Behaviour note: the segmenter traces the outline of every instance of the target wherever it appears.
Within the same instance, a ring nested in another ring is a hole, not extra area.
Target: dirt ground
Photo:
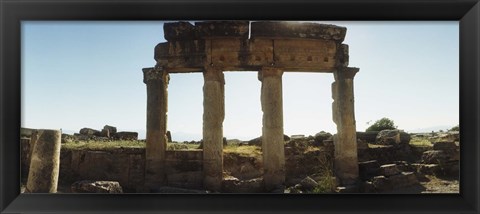
[[[426,174],[425,178],[419,179],[420,184],[410,187],[402,189],[391,191],[385,193],[396,194],[427,194],[434,193],[432,194],[445,193],[457,193],[458,195],[460,189],[459,184],[459,180],[450,178],[440,178]]]
[[[450,178],[438,178],[427,174],[424,178],[420,179],[420,184],[410,187],[393,191],[385,192],[387,194],[428,194],[449,193],[459,193],[459,180],[454,179]],[[64,184],[59,184],[58,189],[58,193],[71,193],[69,186]],[[21,191],[23,193],[26,185],[22,184]],[[382,194],[384,193],[379,193]]]

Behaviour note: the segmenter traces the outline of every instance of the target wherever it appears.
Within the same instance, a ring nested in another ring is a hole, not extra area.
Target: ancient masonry
[[[335,138],[335,173],[342,185],[347,186],[358,180],[358,169],[355,118],[354,111],[353,78],[360,69],[348,67],[348,45],[342,43],[346,34],[346,28],[332,25],[309,23],[229,21],[210,21],[190,23],[186,22],[164,23],[164,32],[167,42],[159,43],[155,48],[154,57],[157,63],[154,68],[143,68],[144,82],[147,87],[147,133],[145,183],[146,188],[155,188],[165,184],[165,154],[167,139],[167,89],[169,81],[169,73],[179,73],[202,72],[204,77],[203,156],[204,188],[219,192],[221,187],[223,167],[223,154],[224,86],[225,82],[223,72],[228,71],[258,71],[258,78],[261,83],[261,106],[263,113],[262,144],[264,171],[263,179],[266,190],[271,190],[285,182],[285,163],[283,129],[282,75],[285,72],[310,72],[333,73],[334,81],[332,85],[333,111],[333,120],[337,126],[337,134]]]

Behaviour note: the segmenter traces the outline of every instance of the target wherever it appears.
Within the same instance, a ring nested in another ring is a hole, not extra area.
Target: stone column
[[[37,130],[32,135],[31,139],[36,141],[33,145],[32,153],[29,171],[28,179],[25,192],[34,193],[56,193],[57,191],[60,162],[61,134],[61,130]]]
[[[267,67],[263,67],[259,73],[259,79],[262,83],[261,90],[261,103],[263,114],[262,143],[263,165],[264,171],[264,175],[263,177],[266,191],[272,190],[285,182],[285,166],[284,143],[283,116],[282,81],[282,76],[283,72],[280,68]]]
[[[337,133],[334,138],[335,152],[335,158],[334,163],[336,176],[340,179],[340,184],[346,186],[354,184],[358,178],[358,161],[357,154],[356,131],[356,127],[354,111],[354,90],[353,79],[359,68],[346,68],[341,68],[334,72],[335,81],[332,85],[332,97],[334,101],[332,104],[333,120],[337,126]]]
[[[223,123],[225,111],[224,110],[224,84],[225,84],[223,72],[221,69],[207,66],[204,71],[204,88],[203,86],[204,97],[203,106],[204,104],[203,123],[203,160],[204,182],[205,189],[216,191],[220,191],[223,177]]]
[[[145,187],[148,189],[157,188],[165,184],[166,180],[165,175],[165,168],[164,164],[167,141],[166,131],[167,129],[167,90],[169,79],[168,72],[160,68],[143,68],[144,78],[144,82],[147,86],[147,97],[146,140],[146,152],[145,175]]]

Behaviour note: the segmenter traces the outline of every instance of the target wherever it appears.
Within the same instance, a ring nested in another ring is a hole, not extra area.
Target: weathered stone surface
[[[375,176],[372,181],[372,183],[376,191],[382,192],[383,191],[387,191],[392,189],[392,187],[385,176],[381,175],[383,176]]]
[[[360,150],[364,150],[369,148],[368,143],[362,140],[357,138],[357,149]]]
[[[182,21],[180,22],[170,22],[164,23],[163,27],[164,33],[164,37],[167,41],[184,40],[193,40],[198,38],[198,37],[194,24],[193,26],[190,22]]]
[[[159,68],[143,68],[144,78],[144,82],[147,87],[147,92],[146,139],[146,151],[145,174],[145,187],[150,189],[160,187],[165,181],[164,163],[167,144],[166,134],[168,93],[167,91],[169,79],[167,71]]]
[[[419,183],[416,176],[413,172],[403,172],[400,174],[394,175],[389,177],[388,180],[390,183],[390,185],[396,189],[402,188],[414,185]]]
[[[195,27],[198,34],[198,37],[202,38],[221,37],[236,37],[244,39],[248,39],[249,29],[249,21],[206,21],[204,22],[195,22]]]
[[[320,132],[316,134],[315,133],[314,140],[315,140],[314,143],[315,143],[314,145],[318,146],[323,145],[323,141],[325,140],[332,139],[332,134],[331,134],[327,132],[322,131]]]
[[[20,139],[21,159],[21,173],[22,179],[28,177],[28,173],[30,165],[31,155],[31,153],[30,138],[23,137]]]
[[[34,193],[56,193],[57,189],[59,173],[60,161],[61,135],[61,130],[44,130],[40,129],[32,133],[33,146],[31,156],[31,160],[26,188],[25,192]]]
[[[446,162],[447,162],[448,158],[445,152],[440,150],[431,150],[423,153],[422,158],[422,163],[429,164],[442,164]]]
[[[74,193],[123,193],[123,190],[118,181],[100,181],[82,180],[84,181],[79,181],[72,184],[71,187],[71,191]]]
[[[172,142],[172,138],[170,130],[169,132],[168,130],[166,134],[167,138],[167,142]]]
[[[240,180],[237,178],[230,176],[231,177],[226,177],[222,182],[222,192],[231,193],[258,193],[263,191],[264,190],[263,179],[261,178],[257,178],[246,180]]]
[[[378,174],[379,173],[380,165],[377,160],[370,160],[372,161],[359,162],[359,174],[361,179],[365,180]]]
[[[112,135],[116,133],[117,133],[117,128],[113,126],[107,125],[106,124],[103,128],[104,130],[108,130],[111,135],[112,133]]]
[[[318,184],[315,180],[308,176],[304,178],[299,184],[301,185],[301,189],[304,190],[310,190],[310,191],[314,189],[314,188],[318,186]]]
[[[450,151],[448,150],[453,150],[457,149],[455,142],[451,141],[438,141],[440,142],[435,142],[433,145],[433,149],[435,150],[439,150],[446,151],[444,150]]]
[[[340,185],[347,186],[355,183],[359,177],[358,166],[358,161],[356,135],[356,129],[354,109],[353,76],[359,71],[355,68],[344,68],[334,72],[335,81],[332,85],[332,97],[334,101],[332,105],[333,120],[337,126],[337,133],[334,137],[335,151],[335,172],[340,181]]]
[[[411,138],[410,135],[402,131],[398,130],[383,130],[378,133],[375,143],[377,144],[384,145],[393,145],[404,144],[409,142]]]
[[[83,135],[92,135],[99,136],[101,132],[97,130],[89,128],[82,128],[79,133]]]
[[[130,132],[122,131],[124,132],[119,132],[115,133],[114,138],[118,140],[138,140],[138,133],[136,132]]]
[[[376,131],[369,131],[367,132],[356,132],[357,139],[363,140],[364,141],[368,143],[374,143],[376,139],[377,135],[380,132]]]
[[[347,186],[340,186],[336,188],[336,192],[339,193],[357,193],[359,191],[359,187],[356,185],[349,185]]]
[[[304,38],[315,39],[334,40],[340,42],[344,40],[346,33],[347,28],[333,25],[320,24],[314,23],[306,23],[284,22],[251,22],[251,37],[254,38],[262,37],[275,38]]]
[[[264,177],[265,187],[267,191],[273,190],[276,186],[281,185],[285,182],[285,159],[284,150],[283,115],[282,86],[282,77],[283,71],[279,69],[271,67],[264,67],[259,73],[259,78],[262,82],[261,91],[261,102],[263,114],[262,143],[262,152],[264,171]]]
[[[380,166],[379,171],[380,174],[385,176],[387,177],[399,174],[400,172],[397,167],[396,164],[388,164]]]
[[[35,130],[36,129],[25,128],[21,127],[20,132],[20,136],[22,137],[26,137],[30,138],[32,134]]]
[[[204,184],[206,189],[216,191],[220,191],[221,187],[223,171],[223,122],[225,114],[224,99],[224,86],[225,82],[224,78],[223,71],[217,68],[207,67],[204,72],[204,84],[203,91],[204,99],[203,103],[204,107],[203,118],[203,153],[204,163],[203,167],[204,173]]]

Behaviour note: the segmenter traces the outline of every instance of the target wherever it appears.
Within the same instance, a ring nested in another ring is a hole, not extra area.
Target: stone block
[[[248,39],[249,31],[249,21],[206,21],[204,22],[195,22],[195,28],[199,38],[220,37],[233,37],[245,39]]]
[[[164,23],[163,27],[164,33],[164,37],[167,41],[186,40],[192,40],[197,38],[195,27],[194,25],[189,22],[183,21],[181,22],[170,22]]]
[[[457,148],[456,143],[452,141],[441,141],[433,144],[433,149],[436,150],[448,151],[452,150],[456,150]]]
[[[89,128],[82,128],[79,133],[83,135],[85,135],[92,136],[90,135],[100,136],[100,134],[101,132],[97,130]]]
[[[447,155],[444,151],[440,150],[430,150],[425,152],[424,152],[422,156],[422,163],[427,164],[441,164],[445,163],[448,159]]]
[[[258,193],[264,191],[263,180],[262,178],[257,178],[246,180],[240,180],[237,178],[230,176],[231,177],[224,178],[222,181],[222,192],[231,193]]]
[[[118,132],[114,134],[114,139],[119,140],[138,140],[138,133],[136,132]]]
[[[359,162],[359,172],[360,178],[366,180],[371,177],[378,174],[380,167],[380,165],[377,160],[370,160],[372,161]]]
[[[381,175],[383,176],[376,176],[372,179],[372,183],[375,188],[376,191],[379,192],[387,191],[392,189],[392,187],[388,181],[388,180],[385,176]]]
[[[120,186],[119,182],[115,181],[100,181],[82,180],[84,181],[79,181],[72,184],[71,187],[71,191],[74,193],[123,193],[122,187]]]
[[[383,175],[387,177],[399,174],[400,173],[399,169],[398,169],[396,164],[388,164],[380,166],[379,170],[379,174]]]
[[[403,172],[400,174],[394,175],[389,177],[388,180],[388,181],[392,187],[393,187],[396,189],[407,187],[417,184],[418,184],[418,182],[417,178],[413,172]]]
[[[302,191],[303,190],[312,190],[319,185],[318,184],[318,183],[313,179],[308,176],[306,177],[302,180],[301,181],[300,183]]]
[[[305,23],[283,22],[251,22],[251,38],[294,38],[314,39],[333,40],[341,43],[344,40],[346,33],[347,28],[338,26],[332,25],[312,23]]]

